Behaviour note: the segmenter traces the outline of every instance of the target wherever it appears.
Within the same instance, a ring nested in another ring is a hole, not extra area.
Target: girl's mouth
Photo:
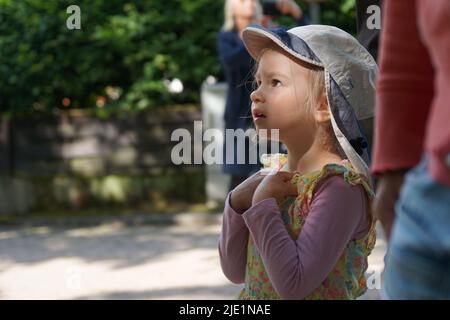
[[[255,111],[253,117],[254,115],[254,119],[255,121],[258,120],[266,118],[266,115],[260,112]]]

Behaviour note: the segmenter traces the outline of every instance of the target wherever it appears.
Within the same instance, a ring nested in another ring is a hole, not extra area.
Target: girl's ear
[[[329,110],[328,103],[325,92],[324,92],[321,97],[316,111],[315,112],[315,119],[318,123],[322,123],[329,122],[331,118],[330,112]]]

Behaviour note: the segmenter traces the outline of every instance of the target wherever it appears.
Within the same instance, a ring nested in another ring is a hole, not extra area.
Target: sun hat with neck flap
[[[257,25],[252,25],[243,30],[243,41],[249,53],[258,62],[264,50],[274,43],[291,55],[309,64],[322,68],[324,71],[326,94],[330,111],[332,128],[339,144],[339,153],[350,161],[356,172],[365,175],[370,181],[368,145],[358,121],[373,117],[375,102],[375,80],[378,70],[376,62],[367,50],[352,36],[346,32],[336,27],[324,25],[312,25],[297,27],[288,30],[281,28],[267,28]]]

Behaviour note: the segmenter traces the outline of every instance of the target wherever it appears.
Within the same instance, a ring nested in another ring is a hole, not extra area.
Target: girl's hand
[[[380,221],[383,227],[386,238],[389,240],[393,223],[395,218],[395,204],[399,196],[400,189],[403,182],[405,171],[393,171],[391,172],[386,172],[379,178],[376,196],[373,205],[374,214]]]
[[[298,191],[297,190],[297,186],[291,182],[291,178],[293,177],[294,173],[288,172],[284,172],[280,171],[275,174],[267,175],[255,190],[252,201],[252,205],[254,205],[262,200],[267,199],[272,197],[276,199],[277,203],[280,204],[283,199],[288,196],[296,196]]]
[[[231,206],[236,212],[241,213],[249,209],[252,205],[252,200],[255,190],[258,186],[265,176],[258,172],[248,178],[240,184],[231,192],[230,203]]]
[[[302,10],[301,9],[298,5],[297,3],[292,0],[278,0],[277,3],[277,7],[280,12],[284,15],[290,14],[291,15],[296,19],[300,19],[303,14]]]

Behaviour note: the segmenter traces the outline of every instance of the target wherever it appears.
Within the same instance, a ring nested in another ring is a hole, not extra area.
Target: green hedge
[[[139,110],[161,106],[189,103],[199,104],[199,89],[202,82],[209,74],[221,77],[221,70],[216,51],[216,35],[223,22],[223,0],[138,0],[134,1],[110,0],[0,0],[0,112],[10,114],[41,111],[47,112],[66,107],[75,108],[91,107],[103,115],[115,110]],[[323,22],[350,29],[354,24],[354,0],[330,0],[323,8]],[[81,8],[81,30],[68,30],[66,26],[66,8],[74,3]],[[169,93],[163,80],[180,79],[185,87],[181,94]]]
[[[222,22],[222,1],[210,0],[176,0],[158,1],[150,0],[134,1],[112,0],[53,1],[43,0],[0,0],[0,111],[19,112],[33,110],[50,110],[63,106],[63,98],[70,98],[70,107],[95,106],[98,95],[106,98],[104,109],[119,108],[127,110],[139,110],[162,105],[198,102],[201,82],[210,74],[217,75],[220,70],[216,54],[216,33]],[[74,3],[81,8],[81,30],[68,30],[66,26],[66,8]],[[169,94],[162,80],[179,78],[185,86],[182,94]],[[121,94],[118,100],[109,97],[108,92],[113,95]]]

